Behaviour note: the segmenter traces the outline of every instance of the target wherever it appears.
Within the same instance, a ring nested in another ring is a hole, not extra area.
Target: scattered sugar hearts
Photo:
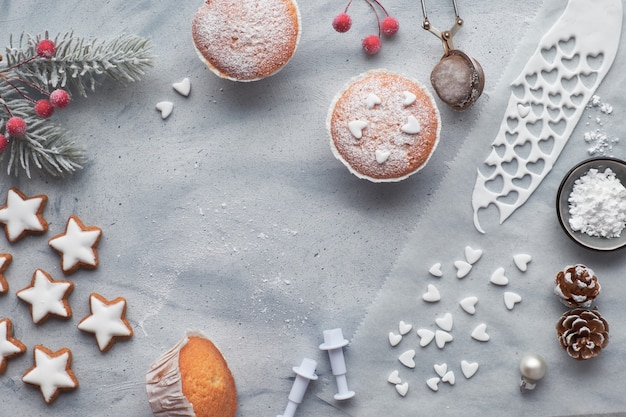
[[[435,341],[438,348],[442,349],[445,347],[446,343],[450,342],[453,340],[453,336],[449,333],[445,331],[441,330],[437,330],[435,333]]]
[[[402,340],[402,336],[400,335],[398,335],[390,331],[388,336],[390,345],[393,347],[397,346],[401,341]]]
[[[408,116],[407,123],[402,126],[401,128],[402,132],[409,134],[416,134],[420,133],[421,129],[421,127],[419,121],[413,115],[409,115],[411,116]]]
[[[468,263],[473,265],[475,263],[482,257],[483,251],[480,249],[474,249],[470,246],[466,246],[464,251],[465,253],[465,257]]]
[[[427,386],[433,391],[437,392],[439,388],[438,385],[441,380],[439,377],[435,377],[428,379],[426,382]]]
[[[408,382],[406,382],[402,384],[396,384],[395,386],[396,390],[400,396],[405,397],[408,392],[409,386]]]
[[[352,135],[357,139],[361,139],[362,137],[362,131],[367,127],[368,123],[367,121],[359,120],[355,120],[348,123],[348,127]]]
[[[390,151],[386,149],[377,149],[375,153],[376,157],[376,161],[380,164],[382,164],[387,161],[390,155]]]
[[[181,81],[173,84],[173,87],[176,92],[186,97],[190,94],[191,88],[191,84],[189,78],[185,78]]]
[[[462,299],[459,303],[462,309],[469,314],[473,315],[476,311],[475,307],[478,301],[478,298],[474,296],[470,296]]]
[[[380,98],[375,94],[373,93],[369,93],[366,99],[366,104],[368,108],[369,109],[373,109],[376,105],[380,105],[382,102]]]
[[[518,294],[514,292],[505,292],[504,295],[504,301],[505,305],[508,310],[512,310],[516,304],[522,301],[522,297]]]
[[[423,329],[423,328],[417,330],[417,334],[420,338],[420,346],[423,347],[427,346],[435,337],[435,332],[432,331],[428,329]]]
[[[440,300],[441,298],[440,294],[438,290],[434,285],[430,284],[429,284],[427,288],[427,292],[422,295],[422,299],[427,302],[436,302]]]
[[[409,368],[414,368],[416,364],[415,363],[414,359],[415,355],[415,350],[411,349],[406,351],[399,356],[399,361],[405,366]]]
[[[523,272],[527,271],[528,264],[532,259],[531,255],[525,254],[516,254],[518,255],[514,255],[513,259],[515,264],[519,270]]]
[[[388,382],[396,385],[402,383],[401,379],[399,376],[399,371],[394,369],[388,377]]]
[[[474,362],[471,363],[465,360],[461,360],[461,366],[462,372],[466,379],[470,379],[477,371],[479,367],[478,363]]]
[[[435,318],[435,323],[443,330],[447,331],[451,331],[453,326],[453,318],[452,314],[448,313],[445,313],[445,315],[436,319]]]
[[[471,337],[478,341],[485,342],[489,340],[490,338],[486,331],[486,327],[487,327],[485,323],[482,323],[477,326],[474,329],[471,334]]]
[[[466,277],[469,273],[471,271],[472,265],[464,261],[455,261],[454,264],[457,270],[457,272],[456,276],[460,279]]]
[[[416,95],[408,91],[404,91],[403,94],[404,99],[403,101],[403,105],[405,106],[409,106],[413,104],[416,100]]]
[[[399,331],[401,335],[405,335],[411,331],[413,327],[412,325],[404,322],[405,321],[400,321],[399,324]]]
[[[447,364],[445,363],[441,364],[434,364],[434,366],[433,366],[436,373],[441,377],[442,377],[446,374],[447,370]]]
[[[500,267],[499,266],[492,274],[490,280],[490,282],[496,285],[503,286],[504,286],[508,285],[509,281],[507,277],[505,276],[505,272],[504,268]]]
[[[163,120],[164,119],[168,118],[171,114],[173,110],[173,103],[168,101],[162,101],[156,104],[156,109],[161,112],[161,116]]]
[[[429,273],[433,276],[438,277],[442,277],[443,275],[443,273],[441,267],[442,267],[441,263],[435,263],[434,266],[433,264],[429,270]]]
[[[442,377],[441,381],[449,383],[450,385],[454,385],[455,383],[455,375],[453,371],[449,371]]]

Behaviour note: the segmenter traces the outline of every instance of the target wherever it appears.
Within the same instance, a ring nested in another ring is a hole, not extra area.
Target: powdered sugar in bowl
[[[561,183],[557,193],[556,206],[557,216],[564,231],[573,241],[587,248],[600,251],[609,251],[619,249],[626,246],[626,162],[615,158],[601,157],[586,160],[573,167],[565,176]]]

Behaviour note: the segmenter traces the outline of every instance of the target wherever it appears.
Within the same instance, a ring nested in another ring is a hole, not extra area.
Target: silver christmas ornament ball
[[[520,363],[520,369],[522,376],[521,386],[520,387],[521,391],[531,390],[535,388],[537,382],[544,377],[547,370],[547,364],[543,356],[536,354],[530,354],[523,357]]]

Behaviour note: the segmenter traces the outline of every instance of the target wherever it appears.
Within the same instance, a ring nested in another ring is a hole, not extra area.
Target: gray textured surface
[[[354,178],[330,153],[324,123],[331,97],[352,77],[368,69],[385,67],[425,81],[442,51],[437,39],[420,28],[421,14],[418,2],[403,0],[384,2],[402,25],[397,38],[384,42],[380,55],[366,58],[359,49],[361,37],[374,31],[374,18],[363,1],[352,4],[353,29],[343,36],[332,31],[330,21],[345,5],[328,0],[300,2],[304,33],[294,59],[277,75],[248,85],[219,80],[196,57],[189,32],[190,20],[201,2],[111,0],[106,2],[67,1],[50,3],[2,0],[0,45],[8,43],[10,34],[73,31],[79,35],[104,39],[124,31],[153,38],[157,66],[140,82],[125,88],[106,82],[87,99],[76,98],[70,108],[53,116],[87,147],[90,160],[82,172],[63,180],[3,176],[1,193],[13,185],[30,194],[46,193],[50,199],[46,214],[51,229],[46,237],[30,237],[15,245],[0,242],[0,250],[14,254],[14,261],[7,274],[12,290],[0,300],[0,314],[14,319],[15,335],[30,347],[27,354],[10,362],[7,373],[0,377],[0,393],[5,409],[19,409],[21,415],[39,415],[90,416],[151,415],[145,396],[144,375],[151,361],[177,342],[186,329],[201,329],[222,349],[234,373],[239,391],[239,416],[281,415],[294,377],[291,369],[307,356],[319,361],[320,382],[311,385],[297,416],[343,415],[334,406],[317,398],[328,384],[332,384],[325,353],[318,350],[324,328],[341,327],[348,338],[357,330],[368,309],[416,227],[482,108],[494,102],[503,68],[515,57],[522,36],[535,25],[545,7],[542,1],[459,4],[466,23],[455,43],[479,60],[485,69],[488,86],[479,106],[462,114],[441,107],[443,125],[441,145],[424,171],[399,184],[373,184]],[[70,299],[75,316],[69,322],[53,320],[39,326],[32,325],[26,306],[15,298],[15,291],[25,286],[38,266],[59,277],[58,257],[47,245],[47,238],[61,231],[70,213],[104,230],[98,270],[72,275],[76,288]],[[55,350],[65,345],[74,351],[74,369],[81,385],[77,391],[61,395],[51,407],[44,404],[36,390],[21,383],[21,375],[32,362],[32,346],[41,343]],[[76,323],[88,312],[87,297],[94,290],[108,297],[123,296],[128,299],[128,316],[135,331],[134,339],[118,343],[110,352],[100,354],[90,336],[76,330]],[[620,85],[622,74],[614,69],[600,92],[615,105],[614,128],[624,112],[615,86]],[[451,24],[451,4],[428,5],[432,23],[443,28]],[[190,77],[193,91],[188,99],[177,95],[170,85],[184,77]],[[163,122],[153,106],[161,100],[174,101],[174,113]],[[438,218],[430,212],[424,222],[440,229],[462,221]],[[368,367],[368,358],[353,349],[348,356],[350,367]],[[557,240],[571,253],[578,254],[559,234],[555,220],[547,217]],[[580,141],[569,157],[573,160],[584,155],[585,145]],[[553,206],[549,189],[544,189],[546,217]],[[443,393],[451,403],[461,399],[462,390]],[[600,258],[616,270],[620,266],[618,256]],[[484,415],[503,415],[486,401]],[[467,243],[455,236],[448,245],[461,249]],[[448,195],[450,204],[470,204],[456,195]],[[564,162],[552,176],[553,183],[568,167]],[[492,138],[468,138],[488,145]],[[462,190],[466,201],[471,190]],[[356,387],[369,381],[353,381]]]

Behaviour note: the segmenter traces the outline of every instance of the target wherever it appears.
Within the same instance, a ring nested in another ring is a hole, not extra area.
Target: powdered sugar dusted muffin
[[[280,70],[293,56],[299,41],[301,30],[300,13],[295,0],[205,0],[205,4],[196,13],[192,22],[192,34],[195,47],[200,57],[211,70],[220,77],[236,81],[255,81],[274,74]]]
[[[438,144],[441,126],[439,111],[431,94],[417,81],[386,70],[373,70],[362,74],[351,81],[348,86],[337,95],[330,108],[327,118],[327,126],[331,139],[331,149],[336,158],[343,162],[355,176],[375,182],[393,182],[402,180],[424,167]]]

